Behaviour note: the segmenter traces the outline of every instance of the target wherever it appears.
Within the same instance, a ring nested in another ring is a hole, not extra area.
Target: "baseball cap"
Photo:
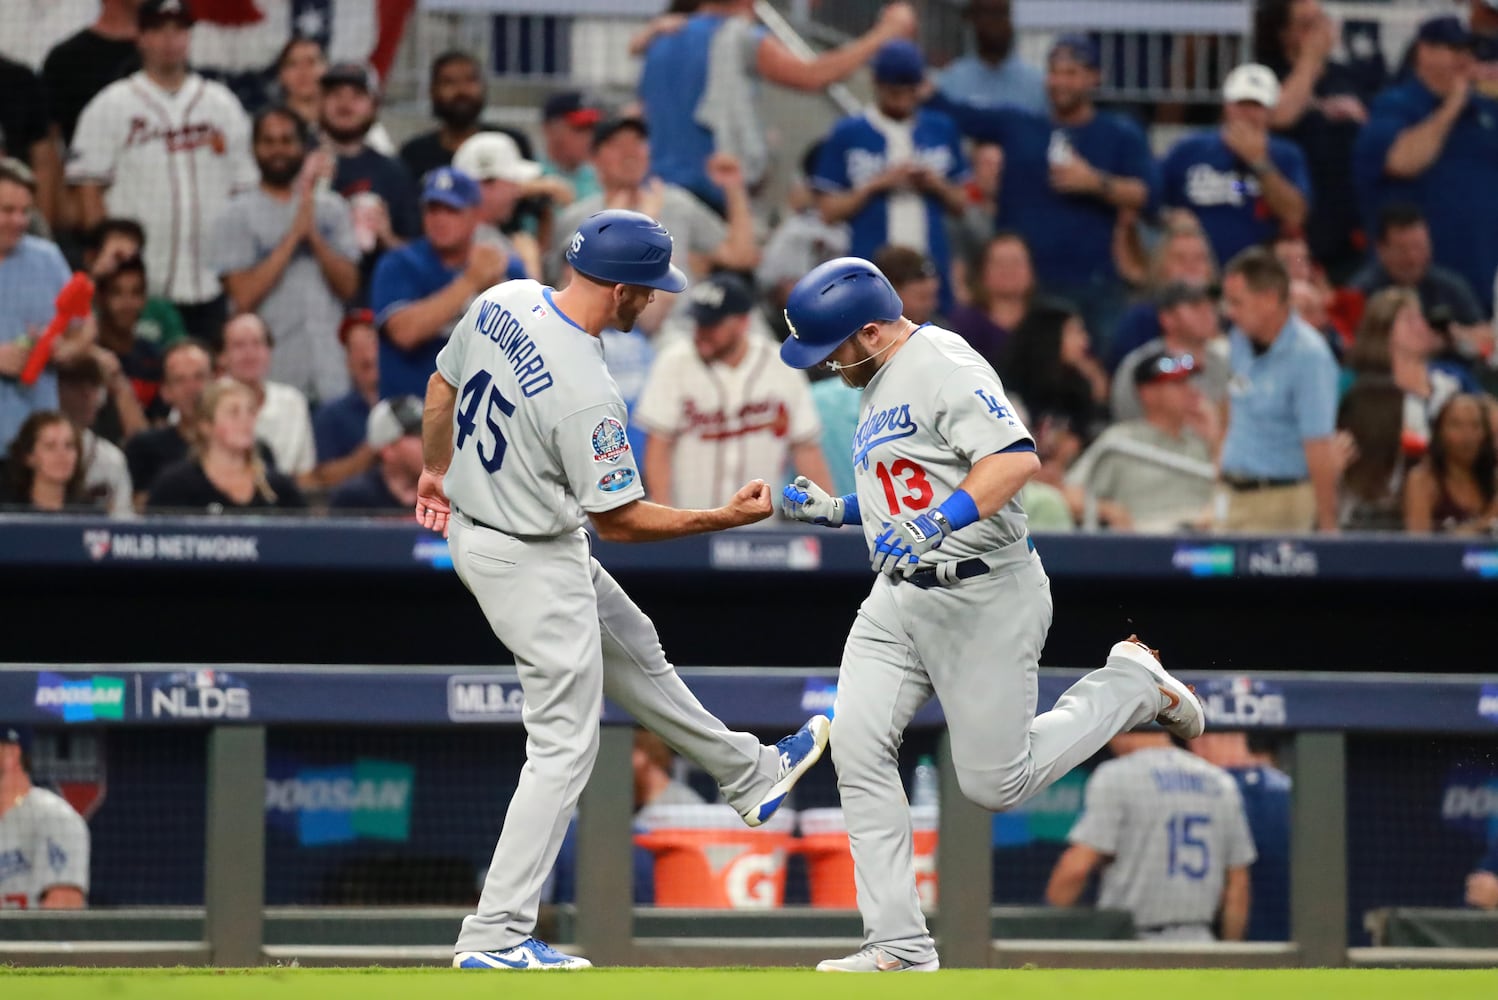
[[[420,436],[422,431],[423,401],[414,395],[401,395],[382,400],[371,409],[366,425],[366,439],[371,448],[378,450],[397,441],[406,436]]]
[[[1458,17],[1449,15],[1430,18],[1421,23],[1416,34],[1416,40],[1423,43],[1463,48],[1470,47],[1473,38]]]
[[[1155,305],[1159,311],[1167,311],[1180,305],[1211,300],[1211,292],[1205,285],[1182,281],[1174,281],[1166,284],[1155,297]]]
[[[911,40],[899,39],[885,43],[876,53],[872,62],[872,73],[876,83],[896,85],[916,85],[923,81],[925,74],[925,64],[920,50]]]
[[[596,149],[619,132],[626,129],[631,129],[635,131],[643,138],[649,138],[649,129],[643,118],[636,116],[618,116],[599,121],[594,131],[592,146]]]
[[[378,93],[378,81],[373,71],[366,65],[352,62],[342,62],[333,65],[326,70],[320,81],[321,88],[325,91],[341,85],[352,85],[372,95]]]
[[[185,27],[191,27],[196,21],[186,0],[145,0],[137,14],[137,26],[139,30],[148,30],[159,27],[171,20]]]
[[[452,167],[440,167],[425,174],[421,200],[423,204],[436,203],[460,210],[478,206],[481,196],[477,183],[466,173]]]
[[[1089,36],[1079,33],[1066,33],[1057,38],[1050,50],[1050,58],[1063,53],[1079,63],[1091,69],[1098,69],[1100,65],[1100,56],[1097,44]]]
[[[9,743],[19,745],[24,752],[29,752],[31,741],[31,733],[25,728],[7,724],[0,724],[0,744]]]
[[[1228,75],[1223,84],[1222,96],[1225,103],[1254,102],[1271,109],[1277,104],[1280,93],[1280,85],[1273,71],[1261,64],[1251,63],[1235,67]]]
[[[697,325],[703,327],[712,327],[729,318],[748,314],[754,308],[755,300],[752,291],[742,279],[732,273],[718,273],[693,286],[688,296],[690,316]]]
[[[353,308],[346,312],[339,326],[338,337],[340,344],[347,346],[349,336],[352,329],[358,325],[376,327],[374,311],[368,308]]]
[[[1136,365],[1133,372],[1134,385],[1139,386],[1186,380],[1199,372],[1194,358],[1190,353],[1176,355],[1161,351],[1151,354]]]
[[[543,104],[542,113],[543,122],[549,122],[559,119],[564,119],[568,125],[578,128],[591,128],[597,125],[602,117],[602,112],[583,93],[576,91],[568,91],[551,95]]]
[[[478,181],[497,179],[519,184],[533,180],[540,176],[542,169],[539,164],[523,157],[514,139],[504,133],[494,132],[480,132],[467,139],[458,149],[453,158],[453,167]]]

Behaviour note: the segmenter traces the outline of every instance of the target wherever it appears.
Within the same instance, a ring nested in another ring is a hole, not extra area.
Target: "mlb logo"
[[[107,530],[89,530],[84,532],[83,539],[83,544],[90,557],[94,561],[100,561],[109,553],[111,546],[111,533]]]
[[[192,687],[200,689],[211,688],[215,687],[215,671],[210,669],[205,669],[192,672]]]
[[[1247,677],[1236,677],[1231,679],[1230,686],[1231,693],[1238,695],[1248,695],[1253,693],[1253,683],[1251,678]]]
[[[544,318],[548,315],[548,311],[542,306],[538,304],[534,306],[532,310],[533,314],[540,318]]]

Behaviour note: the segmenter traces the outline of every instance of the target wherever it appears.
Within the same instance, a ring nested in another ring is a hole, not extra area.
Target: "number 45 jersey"
[[[512,280],[490,288],[473,302],[437,358],[437,371],[459,393],[454,412],[453,455],[443,490],[458,510],[475,519],[516,537],[555,537],[582,527],[586,513],[605,512],[645,496],[626,433],[627,409],[604,361],[602,343],[563,314],[553,302],[551,289],[533,280]]]
[[[885,524],[914,517],[933,508],[952,494],[978,460],[1033,439],[1014,412],[992,367],[958,335],[938,326],[920,326],[888,362],[882,365],[864,390],[852,455],[862,522],[870,550]],[[994,515],[960,530],[921,559],[924,566],[991,553],[1027,535],[1026,517],[1016,498]]]

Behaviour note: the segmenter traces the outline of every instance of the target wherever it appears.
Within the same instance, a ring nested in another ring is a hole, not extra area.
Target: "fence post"
[[[1294,737],[1290,886],[1291,930],[1304,966],[1333,967],[1347,964],[1348,933],[1347,831],[1346,812],[1346,740],[1342,732],[1301,732]]]
[[[942,965],[955,968],[987,968],[991,964],[992,942],[990,913],[992,900],[992,814],[969,801],[961,791],[952,759],[950,734],[944,730],[939,743],[940,809],[937,854],[938,898],[936,922]]]
[[[204,936],[213,965],[250,968],[262,964],[265,869],[265,831],[266,729],[259,726],[217,726],[209,730],[207,744],[207,802],[204,893],[205,911]]]
[[[581,797],[577,836],[576,921],[578,941],[589,960],[599,965],[630,965],[633,953],[633,876],[631,827],[633,810],[632,727],[605,724],[600,731],[600,747],[595,767]]]

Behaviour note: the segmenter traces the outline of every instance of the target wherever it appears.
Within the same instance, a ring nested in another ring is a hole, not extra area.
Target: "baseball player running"
[[[492,287],[473,302],[440,354],[428,385],[423,428],[424,468],[418,487],[416,519],[433,531],[448,531],[456,571],[515,660],[523,690],[528,754],[476,909],[463,923],[453,966],[474,969],[576,969],[590,964],[533,938],[539,897],[598,751],[599,720],[605,695],[713,776],[750,827],[767,821],[826,745],[830,724],[820,715],[772,748],[726,727],[702,707],[665,658],[654,626],[591,555],[586,520],[607,540],[639,542],[673,538],[754,523],[772,513],[770,489],[763,481],[750,482],[718,510],[681,510],[646,502],[625,429],[626,407],[604,364],[600,332],[610,327],[628,331],[657,290],[679,293],[687,286],[684,274],[671,265],[672,237],[654,218],[616,209],[590,216],[573,236],[565,256],[577,276],[562,292],[525,279]]]
[[[802,477],[784,489],[783,509],[792,518],[830,526],[861,524],[879,575],[858,613],[843,654],[832,728],[833,757],[855,863],[858,902],[865,925],[865,946],[853,956],[819,963],[819,972],[935,971],[940,964],[917,900],[913,868],[911,821],[896,762],[904,728],[932,693],[940,697],[950,732],[954,765],[965,796],[995,812],[1021,803],[1091,756],[1114,734],[1153,720],[1188,738],[1203,731],[1203,710],[1189,688],[1166,672],[1155,655],[1133,637],[1112,647],[1106,666],[1083,677],[1045,714],[1036,716],[1038,662],[1053,613],[1048,580],[1030,539],[1016,493],[1039,468],[1033,438],[1015,416],[993,369],[954,332],[904,319],[900,300],[886,277],[867,260],[843,257],[820,265],[795,284],[785,309],[791,336],[782,344],[781,359],[800,370],[825,363],[863,393],[852,453],[857,492],[836,498]]]

